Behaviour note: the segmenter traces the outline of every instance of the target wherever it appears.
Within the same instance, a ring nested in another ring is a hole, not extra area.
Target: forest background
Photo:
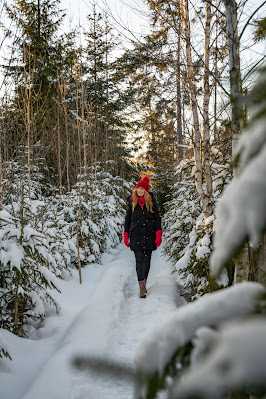
[[[26,337],[31,328],[38,328],[45,318],[48,303],[57,307],[50,289],[56,289],[55,277],[64,278],[74,266],[78,268],[82,283],[82,268],[94,262],[101,262],[101,254],[116,246],[121,240],[126,196],[142,174],[149,174],[164,220],[164,253],[173,261],[173,272],[179,272],[188,298],[192,301],[204,295],[242,281],[253,280],[265,284],[265,184],[262,177],[265,167],[261,158],[265,149],[265,95],[264,41],[265,37],[265,2],[236,1],[230,0],[208,2],[148,0],[129,5],[139,17],[132,21],[133,28],[106,3],[87,5],[87,20],[65,22],[64,7],[59,0],[19,0],[7,2],[2,0],[0,9],[2,64],[1,92],[0,215],[1,222],[0,287],[1,328]],[[134,27],[144,15],[145,27],[142,32]],[[257,186],[249,186],[251,172],[255,173]],[[1,345],[1,356],[8,356],[7,350]],[[238,201],[239,192],[245,200]],[[221,275],[215,281],[213,273]]]

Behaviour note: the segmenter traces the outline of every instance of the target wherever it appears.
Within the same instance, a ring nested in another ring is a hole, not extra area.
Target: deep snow
[[[102,265],[90,265],[82,270],[83,284],[78,283],[78,272],[74,272],[74,278],[67,281],[60,279],[58,283],[61,293],[53,293],[62,308],[60,314],[50,314],[42,328],[31,334],[30,339],[19,338],[4,330],[1,331],[13,358],[12,363],[7,359],[0,359],[0,399],[122,399],[133,398],[133,385],[122,379],[74,369],[72,365],[72,358],[78,354],[105,357],[133,368],[136,351],[143,340],[155,326],[166,318],[179,307],[185,305],[186,301],[180,294],[180,287],[174,278],[171,278],[171,264],[161,256],[161,247],[153,253],[150,273],[147,285],[148,295],[146,299],[139,299],[134,254],[121,243],[116,249],[103,256]]]

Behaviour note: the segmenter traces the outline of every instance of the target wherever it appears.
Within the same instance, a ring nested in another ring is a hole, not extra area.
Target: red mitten
[[[129,233],[125,232],[123,233],[124,239],[124,243],[128,248],[129,246]]]
[[[161,245],[162,241],[162,232],[161,230],[157,230],[155,234],[156,234],[156,238],[155,241],[156,247],[159,247]]]

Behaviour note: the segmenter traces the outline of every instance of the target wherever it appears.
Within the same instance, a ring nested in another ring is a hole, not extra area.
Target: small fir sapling
[[[31,217],[31,209],[25,202],[23,220],[20,216],[20,204],[13,204],[0,212],[1,228],[0,232],[1,238],[0,266],[1,270],[1,299],[0,303],[2,316],[1,321],[1,327],[21,336],[27,336],[26,326],[31,325],[37,327],[44,318],[47,306],[53,305],[58,311],[58,306],[52,295],[49,291],[51,289],[57,289],[55,275],[56,263],[50,254],[48,243],[44,234],[31,227],[30,221]]]

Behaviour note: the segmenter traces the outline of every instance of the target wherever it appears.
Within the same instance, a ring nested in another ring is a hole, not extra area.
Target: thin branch
[[[218,7],[220,3],[219,2],[218,6],[214,5],[212,1],[210,0],[206,0],[207,3],[214,7],[219,14],[225,18],[226,18],[225,12],[224,14]]]
[[[258,7],[257,8],[251,15],[248,19],[245,25],[242,30],[241,34],[239,36],[239,40],[241,40],[241,38],[250,21],[260,8],[261,8],[266,4],[266,0]]]
[[[256,68],[257,70],[258,65],[263,62],[266,58],[266,55],[264,55],[256,64],[252,66],[252,67],[247,73],[243,79],[243,82],[245,82],[254,71]]]
[[[202,27],[203,31],[205,30],[205,29],[202,19],[199,14],[197,10],[196,9],[195,5],[190,1],[190,5],[191,5],[195,12]]]

